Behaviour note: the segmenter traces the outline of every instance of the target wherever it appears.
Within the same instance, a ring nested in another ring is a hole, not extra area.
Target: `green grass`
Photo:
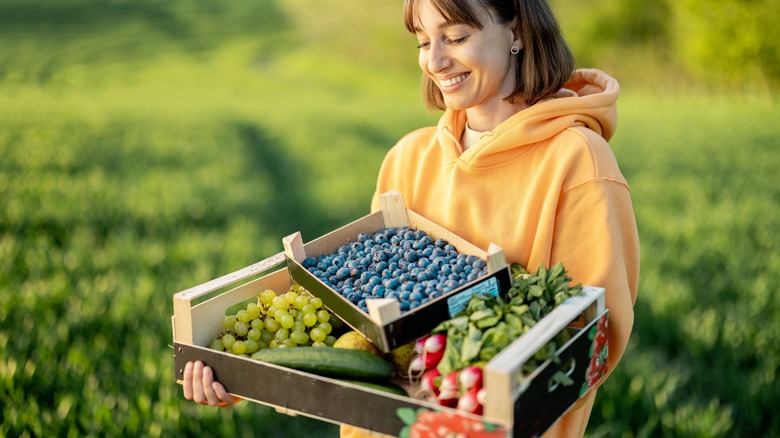
[[[83,2],[32,3],[4,1],[0,5],[0,319],[0,436],[207,436],[306,436],[313,420],[284,416],[250,402],[231,409],[212,409],[187,402],[174,382],[170,322],[172,294],[249,265],[281,250],[281,237],[300,230],[306,241],[367,213],[377,169],[387,148],[408,130],[436,121],[420,104],[417,71],[390,67],[370,49],[357,56],[325,50],[329,44],[312,42],[322,30],[294,33],[304,22],[286,19],[300,2],[286,3],[283,11],[270,1],[237,4],[225,2],[157,2],[149,0],[85,7]],[[779,191],[775,185],[780,109],[768,98],[653,95],[626,91],[613,148],[632,189],[642,245],[642,270],[634,336],[626,357],[600,392],[589,430],[590,436],[767,436],[780,434],[774,411],[780,397],[775,379],[780,359],[776,322],[780,316],[773,288],[780,284],[777,240]],[[335,434],[336,427],[317,422],[318,430]]]

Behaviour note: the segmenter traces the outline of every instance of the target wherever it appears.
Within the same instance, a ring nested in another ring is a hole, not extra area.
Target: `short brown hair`
[[[546,0],[430,0],[433,7],[450,23],[465,24],[481,29],[484,25],[478,21],[472,5],[479,5],[485,8],[493,18],[503,24],[509,23],[516,18],[518,23],[518,30],[523,47],[521,55],[517,56],[517,73],[515,90],[505,98],[511,102],[521,99],[530,105],[557,92],[573,74],[576,67],[574,58],[563,36],[556,18]],[[423,73],[423,95],[426,104],[429,108],[442,110],[446,109],[441,92],[432,80]],[[404,0],[403,10],[405,25],[410,32],[415,33],[416,6],[421,0]]]

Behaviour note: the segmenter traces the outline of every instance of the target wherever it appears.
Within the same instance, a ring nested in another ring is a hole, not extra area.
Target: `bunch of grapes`
[[[259,294],[257,302],[249,302],[244,309],[238,310],[235,314],[225,316],[222,322],[222,330],[210,344],[210,348],[248,357],[261,350],[268,348],[288,348],[300,346],[329,347],[335,343],[336,337],[331,334],[334,328],[341,328],[343,323],[323,306],[321,299],[314,297],[302,287],[294,284],[285,293],[278,295],[270,288]]]

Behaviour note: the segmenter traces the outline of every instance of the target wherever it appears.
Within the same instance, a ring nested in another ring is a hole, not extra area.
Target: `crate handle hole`
[[[574,371],[576,367],[576,361],[574,358],[570,358],[568,362],[563,366],[561,367],[561,371],[565,369],[567,370],[563,373],[566,378],[570,378]],[[549,379],[548,384],[548,392],[552,393],[563,383],[558,380],[554,376]]]

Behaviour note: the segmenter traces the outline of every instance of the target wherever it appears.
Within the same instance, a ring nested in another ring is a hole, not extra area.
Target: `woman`
[[[424,97],[429,107],[445,110],[437,126],[419,129],[405,136],[388,152],[380,171],[371,210],[379,209],[378,194],[392,189],[400,191],[407,206],[483,249],[493,242],[502,247],[508,260],[532,269],[562,262],[575,283],[605,287],[609,316],[609,368],[613,370],[624,351],[631,331],[639,270],[639,243],[629,190],[607,142],[615,131],[618,88],[617,81],[597,70],[575,70],[573,59],[546,0],[404,0],[405,25],[419,40],[419,62],[424,78]],[[218,383],[212,382],[210,371],[199,366],[194,373],[185,374],[185,396],[201,403],[228,404],[235,402]],[[549,430],[545,436],[583,436],[596,393],[592,390]],[[341,436],[357,437],[365,434],[361,430],[343,425]]]

